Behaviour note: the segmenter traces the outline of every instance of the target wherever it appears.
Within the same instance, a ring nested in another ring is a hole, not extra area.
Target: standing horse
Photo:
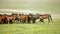
[[[16,16],[17,15],[13,14],[11,15],[6,15],[6,20],[8,23],[8,25],[11,21],[11,24],[14,19],[15,22]]]
[[[37,14],[38,18],[39,16],[40,21],[44,23],[43,19],[44,21],[44,19],[48,19],[48,24],[51,20],[52,22],[52,18],[50,14],[46,14],[42,15],[41,14]]]
[[[20,14],[16,14],[17,18],[17,20],[20,22],[24,22],[22,23],[28,22],[28,15]]]
[[[20,16],[20,20],[24,23],[30,23],[31,19],[32,19],[32,15],[30,14],[19,14]]]
[[[0,24],[4,22],[5,18],[5,16],[0,14]]]
[[[38,19],[37,15],[29,14],[30,16],[30,20],[32,20],[32,23],[37,23],[35,22],[37,18]]]
[[[20,21],[19,22],[19,23],[22,22],[21,17],[22,14],[16,14],[16,20]]]
[[[21,15],[22,22],[28,23],[28,17],[29,19],[28,15]]]

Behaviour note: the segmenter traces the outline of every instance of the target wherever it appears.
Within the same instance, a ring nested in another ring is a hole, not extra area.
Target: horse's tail
[[[52,22],[52,18],[51,15],[49,15],[49,18]]]

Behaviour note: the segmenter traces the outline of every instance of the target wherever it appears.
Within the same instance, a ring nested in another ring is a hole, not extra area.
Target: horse
[[[7,24],[11,23],[12,25],[12,21],[15,21],[16,17],[16,15],[14,14],[10,14],[12,15],[8,15],[4,16],[6,17],[6,21],[9,23]]]
[[[5,16],[0,14],[0,24],[4,23],[5,17]]]
[[[44,19],[48,19],[48,23],[50,23],[51,20],[52,22],[52,18],[50,14],[42,14],[44,15],[40,14],[37,14],[37,17],[39,17],[40,21],[44,23],[43,19],[44,21]]]
[[[28,14],[30,15],[30,21],[31,19],[32,23],[37,23],[35,22],[38,18],[37,15],[32,14]]]
[[[20,21],[19,22],[19,23],[22,22],[21,17],[22,14],[17,14],[16,12],[16,20]]]
[[[29,20],[29,15],[19,14],[17,14],[17,17],[20,22],[26,23],[30,23]]]

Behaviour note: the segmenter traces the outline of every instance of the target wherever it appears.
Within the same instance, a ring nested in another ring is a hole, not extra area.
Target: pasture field
[[[22,10],[20,9],[24,10],[28,10],[39,11],[41,14],[44,13],[42,14],[46,13],[47,15],[47,13],[52,15],[53,21],[52,23],[51,21],[49,25],[45,19],[45,23],[40,23],[38,22],[34,24],[14,24],[16,23],[12,24],[0,24],[0,34],[60,34],[60,0],[0,0],[0,9],[0,14],[3,13],[4,14],[5,13],[9,13],[8,14],[13,12],[14,11],[9,12],[11,11],[6,11],[4,12],[4,10],[1,10],[2,9],[11,9]],[[30,11],[33,13],[35,12]],[[17,12],[18,12],[18,11],[17,10]]]
[[[60,34],[60,19],[53,19],[53,22],[49,22],[51,23],[49,25],[45,20],[45,23],[40,23],[38,22],[34,24],[0,24],[0,34]]]

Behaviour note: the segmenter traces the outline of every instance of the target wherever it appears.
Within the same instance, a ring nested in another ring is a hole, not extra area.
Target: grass
[[[52,16],[53,18],[57,16],[58,17],[60,17],[60,0],[30,0],[32,1],[28,0],[0,0],[0,9],[19,9],[20,10],[21,9],[26,10],[24,9],[31,10],[32,10],[36,11],[34,10],[39,11],[41,12],[39,13],[44,12],[42,13],[47,13],[52,14]],[[58,18],[52,20],[54,21],[49,24],[48,24],[46,20],[45,23],[40,23],[38,22],[34,24],[0,24],[0,34],[60,34],[60,19]],[[9,11],[7,12],[3,12],[5,11],[1,12],[0,10],[0,13],[10,13]],[[54,15],[55,15],[55,16],[54,17]]]
[[[0,24],[0,34],[60,34],[60,22],[59,24],[60,20],[59,22],[60,19],[54,19],[54,21],[49,24],[45,22],[46,23],[40,23],[36,24],[38,23],[32,24]]]

